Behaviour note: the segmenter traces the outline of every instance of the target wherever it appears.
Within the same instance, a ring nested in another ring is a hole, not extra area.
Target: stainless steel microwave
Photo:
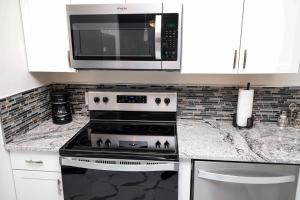
[[[70,51],[70,62],[72,67],[76,69],[96,69],[141,70],[180,70],[181,64],[182,4],[161,4],[95,4],[67,5],[67,13],[69,33]]]

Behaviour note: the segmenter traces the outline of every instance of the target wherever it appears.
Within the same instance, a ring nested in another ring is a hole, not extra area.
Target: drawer
[[[24,152],[13,151],[9,153],[11,158],[12,169],[26,170],[30,170],[47,171],[59,172],[61,171],[59,159],[59,155],[58,153],[46,152],[28,152],[30,151]]]

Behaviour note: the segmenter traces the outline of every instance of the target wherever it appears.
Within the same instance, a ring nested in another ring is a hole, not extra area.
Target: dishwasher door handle
[[[230,175],[219,173],[211,172],[200,170],[198,172],[198,178],[202,178],[204,179],[230,183],[245,184],[257,184],[255,185],[262,184],[277,184],[295,182],[295,175],[277,176],[271,177],[273,176],[268,177],[254,176],[242,176]]]

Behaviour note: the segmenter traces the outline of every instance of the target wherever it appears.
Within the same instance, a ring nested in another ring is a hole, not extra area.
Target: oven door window
[[[70,21],[73,56],[73,60],[135,60],[148,61],[155,60],[155,14],[123,14],[121,15],[70,15]]]
[[[109,171],[97,170],[72,167],[62,166],[64,197],[65,200],[90,200],[94,199],[113,200],[133,200],[137,199],[144,200],[178,200],[178,172],[172,171],[139,172],[131,172]]]

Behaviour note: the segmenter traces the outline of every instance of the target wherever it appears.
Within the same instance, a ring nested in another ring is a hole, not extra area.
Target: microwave
[[[173,4],[158,3],[156,4],[98,4],[66,5],[70,48],[69,60],[72,67],[76,69],[105,69],[128,70],[168,70],[179,71],[181,68],[181,45],[182,23],[182,4]]]

